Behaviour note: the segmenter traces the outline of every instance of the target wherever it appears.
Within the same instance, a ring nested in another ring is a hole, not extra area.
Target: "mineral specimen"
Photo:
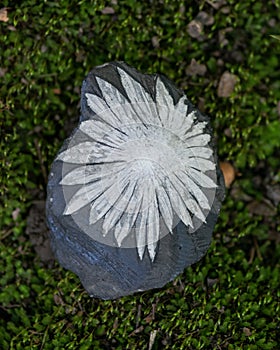
[[[61,265],[77,274],[85,288],[91,296],[104,299],[113,299],[136,292],[161,287],[173,279],[187,267],[200,259],[206,252],[210,244],[213,230],[224,195],[224,182],[219,168],[208,117],[202,115],[173,83],[164,76],[143,74],[122,62],[111,62],[95,68],[90,72],[83,83],[81,101],[81,115],[79,124],[70,137],[66,140],[53,163],[49,177],[46,214],[51,231],[52,247],[56,257]]]

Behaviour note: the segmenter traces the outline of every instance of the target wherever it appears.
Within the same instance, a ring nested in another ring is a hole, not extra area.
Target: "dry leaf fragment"
[[[197,76],[195,75],[204,76],[207,70],[206,66],[203,64],[198,63],[194,58],[191,61],[190,65],[186,68],[186,74],[192,76]]]
[[[223,173],[226,188],[229,188],[234,180],[235,178],[235,170],[233,166],[228,162],[220,162],[220,167]]]
[[[248,327],[243,327],[243,333],[247,336],[251,336],[252,332],[251,331]]]
[[[129,336],[133,336],[137,334],[142,332],[144,330],[144,326],[143,325],[141,326],[136,329],[131,333],[130,332]]]
[[[12,215],[13,220],[16,221],[20,213],[20,209],[19,208],[15,208],[17,209],[13,210]]]
[[[187,31],[189,35],[193,38],[197,38],[196,39],[200,38],[203,30],[203,25],[200,21],[196,20],[192,20],[188,25],[187,27]]]
[[[277,214],[277,210],[269,200],[263,199],[262,201],[254,200],[247,206],[249,212],[253,215],[255,215],[269,217],[275,216]]]
[[[160,40],[161,39],[157,36],[153,36],[151,40],[152,42],[152,44],[154,48],[158,48],[160,45],[159,46]]]
[[[5,76],[5,75],[8,70],[9,69],[3,68],[0,67],[0,78]]]
[[[61,89],[59,88],[55,88],[51,90],[53,91],[53,93],[57,95],[61,94]]]
[[[212,0],[214,1],[207,0],[206,2],[216,10],[220,9],[220,7],[221,7],[227,3],[226,0]]]
[[[50,245],[50,234],[46,226],[45,217],[45,201],[34,201],[27,218],[27,222],[26,233],[29,237],[30,242],[34,247],[35,251],[43,263],[47,264],[51,264],[54,258]]]
[[[8,17],[8,13],[7,8],[3,8],[1,9],[0,10],[0,21],[5,22],[6,22],[10,19]]]
[[[227,27],[229,28],[226,28],[219,30],[218,35],[218,40],[221,47],[226,47],[224,46],[228,45],[229,41],[226,36],[228,32],[229,33],[233,31],[233,28],[231,27]]]
[[[117,318],[114,320],[113,327],[114,330],[117,329],[119,324],[118,323],[118,318]]]
[[[144,318],[145,322],[148,323],[152,322],[153,320],[153,316],[154,315],[150,314],[148,316]]]
[[[208,26],[212,25],[214,22],[215,21],[213,16],[204,11],[200,11],[202,12],[199,12],[196,18],[199,22],[200,21],[203,25]]]
[[[280,115],[280,101],[278,101],[277,106],[277,111],[279,117]]]
[[[269,183],[266,187],[267,193],[267,197],[272,201],[275,206],[278,206],[280,203],[280,184],[275,184],[271,185]]]
[[[102,11],[101,9],[102,14],[114,14],[115,12],[115,10],[111,7],[105,7]]]
[[[222,75],[219,82],[218,89],[217,93],[219,97],[229,97],[232,93],[234,90],[237,80],[237,76],[227,71],[222,74]]]
[[[61,305],[65,305],[65,304],[60,293],[58,292],[59,293],[55,293],[53,297],[54,301],[57,306]]]
[[[207,278],[206,282],[207,284],[207,288],[211,288],[219,282],[219,279],[218,278],[210,279],[212,278]]]

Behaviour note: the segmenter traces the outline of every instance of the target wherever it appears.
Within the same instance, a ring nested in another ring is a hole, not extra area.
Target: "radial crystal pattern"
[[[210,135],[206,130],[207,122],[199,120],[195,110],[190,111],[184,95],[175,102],[161,76],[155,76],[154,92],[153,97],[144,86],[124,70],[116,67],[123,90],[117,88],[103,78],[95,77],[102,94],[85,93],[87,104],[93,113],[91,118],[81,122],[75,133],[77,137],[75,142],[70,144],[56,159],[73,165],[70,171],[64,174],[60,184],[66,190],[74,185],[77,189],[67,202],[63,215],[74,215],[85,206],[89,206],[88,228],[101,220],[102,225],[102,233],[104,237],[110,236],[117,246],[122,247],[129,236],[133,235],[139,258],[143,259],[146,247],[152,262],[155,258],[161,233],[170,234],[178,221],[182,221],[189,230],[195,231],[200,224],[205,223],[215,196],[216,182],[216,167],[210,142]],[[78,135],[83,135],[82,142],[77,142]],[[94,238],[94,232],[86,232]]]

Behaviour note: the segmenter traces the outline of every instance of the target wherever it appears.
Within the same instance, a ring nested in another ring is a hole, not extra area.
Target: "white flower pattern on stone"
[[[155,79],[155,99],[141,85],[121,68],[117,68],[126,96],[110,83],[96,76],[103,98],[86,92],[87,104],[94,113],[92,119],[81,122],[77,130],[88,136],[88,140],[67,148],[56,159],[78,165],[63,177],[60,184],[66,186],[82,185],[67,203],[63,215],[70,215],[75,213],[86,205],[90,205],[89,226],[103,218],[103,236],[112,231],[119,247],[134,228],[138,255],[142,260],[146,246],[152,262],[156,255],[156,250],[160,235],[160,219],[164,222],[169,232],[172,233],[175,214],[188,228],[193,228],[195,218],[204,223],[212,203],[204,190],[218,187],[208,173],[217,169],[213,160],[213,149],[209,146],[210,135],[204,131],[207,122],[198,120],[195,110],[189,113],[185,95],[175,104],[172,97],[159,75]]]

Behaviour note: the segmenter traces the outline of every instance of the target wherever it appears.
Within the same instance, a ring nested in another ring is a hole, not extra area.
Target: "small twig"
[[[39,143],[37,138],[35,138],[34,142],[36,150],[40,164],[41,169],[45,184],[47,184],[47,175],[46,166],[45,168],[44,164],[41,151]]]
[[[144,330],[144,326],[142,324],[140,327],[136,329],[128,335],[131,336],[133,336],[139,333],[140,333]]]
[[[136,319],[136,324],[135,328],[137,329],[139,326],[141,315],[141,303],[140,305],[139,303],[138,308]]]
[[[155,317],[156,305],[154,302],[152,305],[152,320],[155,320]]]
[[[263,260],[260,250],[258,243],[256,238],[254,237],[253,239],[255,248],[256,250],[257,257],[262,261]]]
[[[158,331],[157,330],[153,330],[153,332],[152,330],[150,334],[149,345],[148,350],[152,350],[152,348],[154,344],[156,336]]]
[[[9,229],[3,233],[4,234],[0,236],[0,241],[1,241],[8,237],[13,231],[12,227],[11,229]]]
[[[251,264],[253,262],[255,254],[255,247],[252,247],[250,250],[250,257],[248,263],[249,264]]]
[[[260,250],[257,240],[254,236],[253,238],[253,240],[254,246],[251,248],[250,253],[250,258],[248,262],[250,265],[253,261],[255,256],[255,253],[259,259],[260,260],[262,261],[263,260]]]

